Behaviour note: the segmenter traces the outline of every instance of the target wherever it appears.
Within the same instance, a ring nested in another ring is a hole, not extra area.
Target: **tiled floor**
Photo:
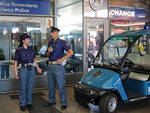
[[[90,105],[90,108],[82,106],[76,103],[74,99],[73,87],[67,87],[67,92],[68,104],[68,108],[66,110],[62,111],[60,109],[61,103],[60,105],[58,90],[56,92],[56,98],[57,103],[54,107],[59,111],[63,113],[100,113],[97,110],[98,107],[96,106]],[[18,97],[14,99],[11,97],[15,97],[13,96],[18,95],[18,93],[11,93],[9,94],[4,94],[0,95],[0,113],[22,113],[19,108],[18,96],[15,96]],[[150,101],[145,101],[143,102],[142,102],[126,104],[120,105],[122,106],[118,109],[118,113],[150,113]],[[35,103],[34,102],[38,100],[34,100],[36,99],[40,99],[40,97],[43,101],[44,103],[48,98],[48,93],[47,89],[42,90],[34,91],[34,94],[39,93],[41,93],[41,96],[33,99],[33,101],[34,105],[34,107],[36,107],[35,105],[38,104],[41,108],[42,109],[47,109],[43,107],[43,103],[39,103]],[[42,111],[36,111],[36,113],[42,113]],[[23,113],[33,113],[28,111],[27,111]],[[49,113],[48,111],[47,113]]]

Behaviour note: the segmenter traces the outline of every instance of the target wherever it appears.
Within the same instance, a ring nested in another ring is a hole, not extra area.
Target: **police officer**
[[[63,110],[67,108],[66,90],[65,83],[65,70],[63,65],[62,64],[63,61],[67,59],[72,55],[73,55],[73,51],[72,50],[68,44],[68,43],[63,40],[62,40],[58,38],[59,32],[60,31],[59,29],[55,27],[51,27],[51,34],[52,40],[48,42],[48,48],[46,54],[47,55],[49,60],[48,65],[48,73],[47,71],[48,81],[49,94],[49,98],[48,102],[43,106],[47,107],[51,105],[55,105],[56,104],[55,93],[55,81],[56,81],[58,85],[60,98],[61,102],[61,110]],[[64,57],[64,50],[68,51],[67,52],[67,53]]]
[[[20,102],[20,109],[21,111],[25,111],[27,107],[27,109],[33,110],[32,101],[32,90],[34,83],[35,68],[36,66],[37,72],[42,73],[42,72],[37,63],[36,60],[33,48],[34,47],[30,46],[30,37],[27,33],[23,33],[19,38],[20,38],[20,44],[18,48],[16,50],[14,60],[14,72],[16,79],[19,79],[20,89],[20,94],[19,98]],[[19,69],[18,67],[19,65]]]

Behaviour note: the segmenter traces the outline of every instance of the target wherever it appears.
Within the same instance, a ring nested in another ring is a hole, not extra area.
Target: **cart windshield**
[[[125,54],[129,46],[132,42],[135,39],[132,37],[111,37],[105,44],[102,49],[99,55],[98,56],[100,65],[101,64],[110,65],[114,64],[118,65],[121,61],[121,60]]]

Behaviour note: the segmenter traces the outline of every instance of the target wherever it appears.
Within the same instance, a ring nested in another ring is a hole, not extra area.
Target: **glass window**
[[[87,42],[87,46],[88,62],[88,71],[92,69],[93,67],[94,60],[96,57],[98,52],[104,41],[104,23],[96,23],[98,24],[92,23],[90,24],[91,23],[87,23],[89,24],[88,28]]]
[[[129,25],[129,21],[125,20],[112,20],[110,21],[111,23],[110,22],[111,26],[110,24],[111,31],[111,35],[118,33],[119,33],[129,30],[128,26],[126,25]]]
[[[46,27],[47,22],[48,21],[46,20],[51,18],[39,17],[16,17],[10,16],[12,17],[6,16],[5,18],[1,16],[0,19],[0,59],[0,78],[3,79],[14,78],[14,69],[13,62],[15,51],[18,47],[19,43],[19,35],[21,35],[21,33],[26,32],[31,36],[31,44],[33,45],[37,59],[38,59],[39,66],[46,71],[46,63],[47,57],[45,56],[45,52],[47,48],[47,43],[50,37],[50,36],[49,28]],[[36,74],[37,76],[41,76],[40,75]],[[46,74],[44,73],[45,74],[41,75],[42,76]],[[52,21],[52,18],[51,19]]]
[[[150,67],[149,62],[150,57],[149,50],[150,43],[149,42],[150,37],[147,35],[139,37],[131,37],[133,36],[127,37],[113,37],[109,38],[103,47],[99,52],[99,58],[97,59],[97,63],[104,65],[109,65],[114,66],[118,68],[118,66],[126,56],[123,55],[127,55],[128,61],[133,62],[134,64],[138,64],[138,67],[144,69],[144,67],[146,67],[145,69],[148,69]],[[129,53],[129,54],[127,53],[128,51]],[[137,65],[133,65],[135,66]]]
[[[60,38],[63,39],[68,42],[72,49],[73,49],[74,53],[74,55],[69,59],[68,59],[66,64],[65,67],[67,73],[82,72],[82,47],[83,49],[82,44],[82,1],[78,0],[73,1],[71,0],[57,0],[56,3],[56,7],[57,23],[56,23],[58,27],[61,31],[60,32]]]
[[[100,62],[101,64],[110,65],[114,64],[119,65],[117,64],[121,63],[121,61],[127,51],[127,50],[129,46],[133,40],[132,37],[113,37],[111,38],[106,42],[98,56],[99,56]]]
[[[131,50],[130,54],[128,55],[128,59],[130,59],[133,63],[138,64],[141,66],[145,66],[143,67],[148,66],[149,67],[150,52],[149,49],[150,45],[149,40],[150,42],[150,38],[149,35],[147,35],[140,37],[134,44],[134,45]]]
[[[111,27],[111,35],[118,33],[119,33],[130,30],[136,30],[143,29],[145,24],[145,21],[135,20],[127,21],[129,20],[111,20],[111,24],[110,22],[111,26],[110,29]]]

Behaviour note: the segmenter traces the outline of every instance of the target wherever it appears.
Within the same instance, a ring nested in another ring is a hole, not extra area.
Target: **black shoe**
[[[44,103],[44,107],[48,107],[54,105],[56,105],[56,103],[52,103],[48,102],[45,104]]]
[[[67,109],[67,105],[62,105],[61,108],[61,110],[63,110]]]
[[[20,109],[22,111],[26,111],[26,106],[21,106]]]
[[[32,105],[33,104],[28,104],[26,105],[27,109],[32,110],[34,109]]]

